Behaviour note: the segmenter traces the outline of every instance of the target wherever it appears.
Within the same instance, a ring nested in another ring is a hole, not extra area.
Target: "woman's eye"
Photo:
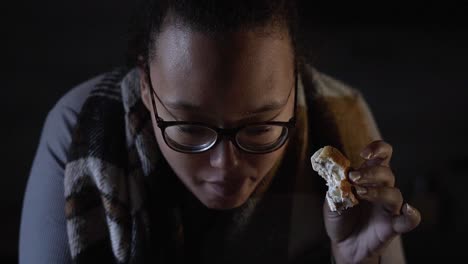
[[[271,127],[269,126],[262,126],[264,127],[260,127],[250,128],[246,130],[247,133],[253,135],[260,135],[268,132],[271,131]]]
[[[177,128],[183,133],[190,134],[201,134],[205,132],[205,130],[201,128],[197,127],[181,126]]]

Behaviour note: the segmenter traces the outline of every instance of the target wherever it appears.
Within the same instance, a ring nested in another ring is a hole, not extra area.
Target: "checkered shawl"
[[[300,226],[291,222],[293,195],[296,191],[310,185],[325,186],[321,181],[312,184],[299,178],[319,178],[307,166],[310,154],[321,146],[328,144],[338,147],[353,160],[354,145],[360,148],[369,141],[368,137],[360,140],[354,135],[350,140],[336,124],[347,124],[347,119],[343,117],[343,109],[363,109],[362,102],[352,103],[349,99],[345,106],[336,102],[336,95],[330,94],[332,101],[320,100],[327,90],[320,88],[327,79],[312,79],[311,70],[304,74],[310,82],[303,82],[309,86],[299,98],[298,124],[297,131],[290,140],[284,157],[265,195],[253,196],[241,207],[223,216],[228,222],[223,228],[214,227],[210,242],[193,240],[185,241],[183,220],[180,204],[176,203],[183,188],[178,184],[174,184],[176,177],[161,154],[155,139],[149,111],[145,107],[140,97],[140,80],[137,70],[118,69],[105,75],[88,97],[81,110],[73,135],[66,166],[64,183],[66,200],[65,209],[70,250],[74,263],[178,263],[190,261],[187,256],[200,255],[203,260],[212,259],[212,263],[265,263],[286,263],[291,250],[290,226]],[[320,259],[328,259],[328,251],[322,248],[324,240],[319,240],[315,254],[320,251],[326,255]],[[309,128],[325,133],[314,133],[314,144],[307,142]],[[200,245],[206,252],[189,250]],[[352,145],[342,144],[342,140],[354,141]],[[323,195],[326,191],[322,188],[314,191]],[[322,230],[319,220],[314,228]],[[317,216],[320,220],[321,209],[316,209]],[[344,89],[333,89],[340,94]],[[306,102],[314,107],[306,108]],[[364,104],[364,115],[368,111]],[[350,97],[360,98],[355,94]],[[355,116],[349,119],[355,121]]]

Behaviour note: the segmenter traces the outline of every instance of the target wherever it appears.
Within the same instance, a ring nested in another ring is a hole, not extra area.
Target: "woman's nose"
[[[221,169],[225,169],[225,170],[234,168],[238,166],[239,164],[238,150],[237,149],[230,140],[223,139],[215,146],[210,151],[210,162],[212,167]]]

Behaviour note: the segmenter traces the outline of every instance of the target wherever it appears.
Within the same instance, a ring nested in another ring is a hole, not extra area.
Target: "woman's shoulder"
[[[70,89],[56,101],[55,105],[50,109],[46,116],[41,135],[41,141],[48,146],[48,151],[58,159],[63,166],[66,161],[67,152],[70,144],[73,131],[78,121],[78,117],[84,104],[89,97],[99,89],[101,83],[105,80],[107,73],[103,73],[90,78],[75,86]]]
[[[313,66],[309,64],[304,64],[301,70],[301,75],[303,84],[306,89],[313,90],[316,97],[335,98],[339,98],[356,99],[362,96],[360,91],[354,88],[348,84],[321,71]]]
[[[343,145],[342,150],[351,161],[353,167],[357,167],[362,161],[359,155],[360,151],[368,144],[374,140],[381,139],[381,135],[377,124],[373,114],[363,94],[358,90],[343,82],[323,73],[311,66],[306,65],[303,70],[302,75],[307,99],[309,104],[323,114],[323,119],[328,124],[332,124],[336,129],[336,136]]]
[[[94,76],[76,85],[71,88],[64,94],[62,96],[56,103],[52,110],[60,111],[61,109],[66,108],[71,111],[75,113],[79,113],[83,105],[87,99],[99,86],[98,86],[102,81],[105,77],[107,73],[103,73]]]
[[[68,128],[72,128],[76,124],[77,118],[88,98],[94,94],[102,93],[103,90],[111,88],[112,89],[118,89],[117,85],[112,84],[118,84],[122,77],[124,71],[121,67],[117,69],[99,74],[96,75],[86,80],[71,88],[59,98],[48,114],[48,119],[54,119],[50,121],[58,122],[66,124]]]

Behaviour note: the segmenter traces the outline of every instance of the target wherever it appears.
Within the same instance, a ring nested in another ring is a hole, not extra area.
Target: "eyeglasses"
[[[165,143],[173,150],[178,152],[190,154],[202,153],[212,148],[216,145],[223,139],[228,139],[239,149],[248,153],[255,154],[264,154],[272,152],[283,146],[289,137],[291,130],[296,126],[297,90],[297,74],[295,71],[294,104],[294,113],[288,122],[270,121],[253,123],[234,128],[221,128],[200,122],[178,121],[164,121],[158,114],[154,97],[164,106],[153,88],[149,68],[147,65],[146,72],[150,88],[155,97],[151,96],[151,100],[157,125],[161,130]]]

